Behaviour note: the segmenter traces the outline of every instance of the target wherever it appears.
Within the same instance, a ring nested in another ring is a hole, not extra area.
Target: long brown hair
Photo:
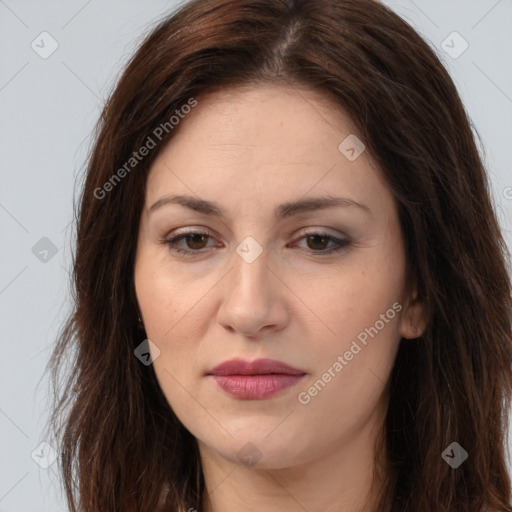
[[[200,106],[202,93],[220,88],[275,83],[318,90],[345,109],[355,123],[368,150],[397,201],[410,271],[430,315],[424,336],[414,341],[402,340],[389,384],[390,400],[384,435],[391,472],[380,498],[379,512],[512,511],[510,478],[506,463],[506,439],[512,388],[511,282],[507,269],[508,252],[491,203],[488,182],[468,117],[452,80],[431,47],[409,25],[387,7],[373,0],[197,0],[187,3],[151,31],[125,69],[101,114],[76,215],[76,249],[73,255],[73,313],[62,328],[49,365],[56,399],[49,424],[62,457],[59,462],[70,510],[88,512],[140,512],[200,510],[205,488],[196,441],[177,419],[159,387],[152,365],[144,366],[133,354],[146,335],[139,325],[133,277],[136,242],[148,171],[155,157],[176,131],[169,126],[170,117],[193,99]],[[468,459],[455,470],[440,455],[455,441],[468,452]],[[135,163],[129,159],[147,142],[150,135],[156,147]],[[167,126],[155,136],[156,127]]]

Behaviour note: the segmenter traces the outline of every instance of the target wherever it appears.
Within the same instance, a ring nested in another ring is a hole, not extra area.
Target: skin
[[[154,162],[148,175],[146,201],[141,218],[134,275],[137,298],[147,335],[160,351],[153,363],[157,379],[174,413],[198,441],[208,493],[202,505],[207,512],[256,511],[365,511],[366,499],[371,501],[376,437],[382,429],[387,407],[387,384],[401,338],[416,338],[426,326],[422,306],[415,301],[415,288],[406,284],[404,244],[393,197],[365,150],[354,162],[347,159],[337,146],[356,129],[345,112],[315,91],[265,84],[249,88],[226,90],[201,96],[195,109],[182,120],[172,140]],[[216,365],[235,356],[250,360],[266,357],[283,361],[307,373],[300,383],[269,399],[245,401],[225,394],[206,373]],[[374,325],[396,302],[403,308],[305,405],[297,398],[324,375],[364,329]],[[328,195],[347,198],[367,206],[369,212],[357,206],[335,206],[276,221],[272,210],[281,203]],[[172,203],[149,212],[150,206],[168,194],[186,194],[216,202],[227,213],[223,219]],[[212,237],[182,239],[177,246],[194,254],[186,258],[160,242],[191,230],[205,232]],[[235,250],[248,235],[255,239],[263,252],[249,264]],[[328,253],[336,242],[305,237],[318,232],[351,242],[339,252]],[[256,464],[241,462],[237,453],[250,442]]]

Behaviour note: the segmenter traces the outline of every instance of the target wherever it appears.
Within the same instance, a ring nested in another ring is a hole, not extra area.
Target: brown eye
[[[331,238],[331,237],[324,236],[320,235],[312,235],[307,237],[308,242],[312,241],[312,243],[308,243],[308,247],[314,250],[325,250],[327,244]]]
[[[168,240],[163,240],[162,243],[168,245],[170,251],[179,253],[188,256],[192,256],[196,253],[200,253],[205,248],[208,241],[211,237],[208,233],[198,232],[191,231],[193,232],[184,233]],[[185,241],[185,246],[181,245],[181,241]]]
[[[200,249],[204,248],[204,243],[208,241],[206,240],[210,237],[209,236],[205,234],[193,233],[195,234],[188,234],[183,236],[184,239],[189,241],[189,243],[187,243],[187,246],[192,249]]]
[[[350,243],[350,239],[339,239],[325,233],[315,233],[307,233],[299,240],[306,240],[307,247],[310,251],[319,255],[326,255],[340,251],[347,247]],[[327,247],[331,243],[331,247]]]
[[[168,240],[161,241],[168,246],[170,251],[186,256],[192,256],[201,254],[207,247],[208,240],[212,238],[208,233],[191,231],[191,232],[180,234],[175,237]],[[340,251],[350,244],[349,239],[339,239],[324,233],[317,233],[316,232],[306,234],[298,240],[306,240],[307,248],[310,252],[320,255],[328,255]],[[181,244],[185,240],[185,245]],[[331,248],[328,244],[332,244]]]

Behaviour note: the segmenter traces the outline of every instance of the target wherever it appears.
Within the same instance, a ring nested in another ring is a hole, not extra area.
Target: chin
[[[265,432],[260,433],[255,429],[249,427],[239,435],[233,434],[231,438],[228,434],[221,439],[205,439],[202,443],[207,446],[209,450],[213,451],[226,460],[234,464],[252,469],[280,469],[298,465],[304,463],[313,458],[313,453],[318,453],[318,449],[304,444],[304,439],[282,430],[274,436],[268,434],[273,429],[265,429]],[[274,423],[274,429],[278,423]]]

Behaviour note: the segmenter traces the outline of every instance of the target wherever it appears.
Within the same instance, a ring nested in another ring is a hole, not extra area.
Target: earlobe
[[[404,311],[401,323],[400,334],[403,338],[410,339],[416,339],[422,336],[426,328],[428,321],[425,303],[418,299],[416,291],[414,293]]]
[[[426,325],[424,326],[420,329],[415,325],[411,325],[411,333],[409,337],[409,339],[415,339],[420,338],[423,334],[425,330]]]

